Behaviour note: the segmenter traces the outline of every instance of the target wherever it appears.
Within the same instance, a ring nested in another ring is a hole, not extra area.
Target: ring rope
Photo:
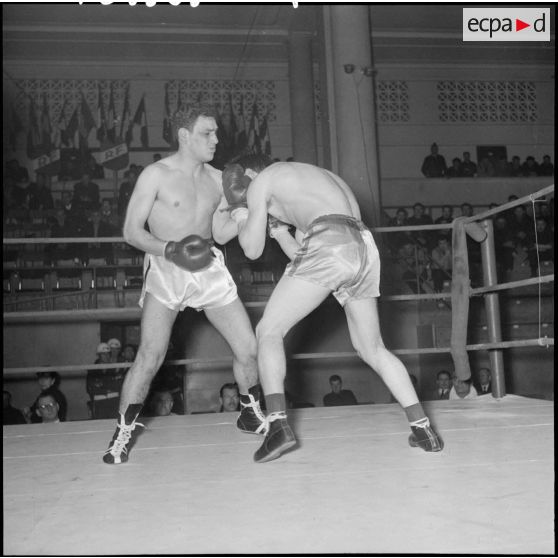
[[[128,362],[119,363],[93,364],[64,365],[60,366],[42,366],[3,368],[4,375],[21,375],[42,372],[71,372],[95,370],[129,368],[134,363]],[[466,345],[465,349],[468,351],[489,350],[518,347],[535,346],[542,346],[547,348],[554,345],[554,338],[545,337],[539,338]],[[354,350],[347,352],[333,352],[301,353],[290,355],[289,360],[335,359],[354,358],[359,356]],[[232,364],[232,357],[222,357],[220,358],[194,358],[165,361],[163,365],[219,364]],[[451,347],[433,347],[429,348],[389,349],[393,354],[404,355],[438,354],[451,352]]]

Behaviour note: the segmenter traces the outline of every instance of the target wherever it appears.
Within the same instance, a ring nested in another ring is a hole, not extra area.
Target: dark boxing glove
[[[245,175],[244,168],[238,164],[226,165],[222,173],[222,183],[225,197],[229,205],[228,209],[231,210],[241,207],[247,207],[246,198],[248,187],[251,181],[249,177]]]
[[[179,241],[169,241],[165,246],[164,257],[179,267],[191,272],[199,271],[209,266],[213,258],[213,254],[210,249],[211,245],[207,240],[197,235],[190,235]]]

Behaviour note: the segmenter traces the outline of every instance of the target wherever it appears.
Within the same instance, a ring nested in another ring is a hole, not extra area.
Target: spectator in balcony
[[[113,209],[112,202],[110,198],[103,198],[100,209],[101,217],[102,221],[108,224],[120,234],[121,225],[120,220],[117,214]]]
[[[432,280],[435,292],[442,292],[444,281],[451,280],[452,268],[452,252],[450,243],[447,236],[439,236],[437,240],[437,246],[432,250],[431,257],[432,261],[431,272]]]
[[[41,211],[50,210],[54,208],[53,198],[51,192],[51,177],[43,173],[36,173],[36,181],[29,185],[30,198],[29,201],[29,209],[33,211]]]
[[[461,160],[457,157],[456,157],[452,159],[452,166],[447,169],[446,173],[446,177],[449,178],[454,178],[461,177],[462,175],[462,164]]]
[[[449,400],[468,399],[475,399],[479,396],[475,388],[472,384],[471,377],[467,380],[462,380],[454,373],[452,380],[453,384],[449,394]]]
[[[124,173],[124,180],[120,186],[117,207],[117,213],[121,220],[123,220],[125,215],[128,204],[136,183],[138,175],[136,170],[131,168]]]
[[[220,404],[221,404],[219,412],[239,412],[240,408],[240,398],[239,391],[238,387],[236,383],[225,383],[220,389],[219,396]]]
[[[396,253],[403,244],[408,241],[410,237],[408,232],[396,232],[387,234],[387,236],[392,253]],[[408,223],[408,214],[405,208],[401,207],[397,209],[395,216],[388,221],[388,226],[393,227],[406,226]]]
[[[501,177],[506,177],[511,176],[511,165],[507,160],[506,155],[503,154],[498,157],[496,164],[496,176]]]
[[[74,192],[73,201],[75,205],[87,211],[93,210],[98,208],[100,199],[100,190],[98,184],[91,181],[91,176],[88,172],[84,172],[80,181],[74,185]]]
[[[120,358],[121,354],[121,343],[119,339],[115,338],[110,338],[107,343],[110,349],[110,362],[114,363],[122,361]]]
[[[480,396],[481,395],[492,394],[491,376],[491,372],[488,368],[482,367],[484,368],[479,368],[475,375],[475,379],[474,386]]]
[[[431,146],[429,155],[425,157],[421,169],[424,176],[428,178],[436,178],[445,176],[447,168],[445,158],[439,154],[438,145],[434,142]]]
[[[125,344],[123,347],[121,354],[122,360],[122,362],[133,362],[136,356],[136,352],[137,352],[135,345],[131,344]]]
[[[517,177],[522,176],[522,170],[521,166],[520,157],[516,155],[514,157],[513,155],[510,165],[509,172],[509,176],[513,177]]]
[[[11,401],[11,395],[9,391],[3,390],[3,425],[26,424],[26,420],[22,412],[18,409],[12,406]]]
[[[474,212],[472,205],[466,202],[460,205],[461,212],[461,215],[465,217],[469,217],[473,216]]]
[[[544,155],[542,163],[539,166],[538,172],[539,176],[554,176],[554,167],[552,163],[549,155]]]
[[[536,236],[531,237],[533,241],[529,244],[528,251],[528,259],[531,270],[531,276],[536,278],[539,274],[539,262],[553,262],[554,244],[554,235],[549,226],[547,220],[543,217],[538,217],[535,222],[536,232]]]
[[[478,175],[481,177],[495,177],[497,172],[498,164],[498,160],[493,151],[488,151],[485,157],[480,160],[478,168]]]
[[[425,212],[425,206],[421,203],[415,203],[413,206],[413,215],[408,219],[407,224],[411,226],[432,225],[433,223],[431,216]],[[410,231],[412,238],[423,248],[430,250],[433,242],[433,231],[424,230],[426,231]]]
[[[58,372],[37,372],[37,379],[41,392],[32,405],[23,409],[24,414],[29,421],[33,423],[41,422],[40,415],[37,414],[37,409],[39,398],[46,395],[52,396],[58,405],[57,413],[61,421],[65,421],[67,412],[67,402],[66,398],[59,388],[60,378]]]
[[[342,378],[336,374],[329,377],[329,380],[331,391],[323,397],[323,402],[324,406],[336,406],[357,405],[358,403],[354,394],[351,390],[343,389]]]
[[[525,161],[521,167],[521,176],[528,177],[534,177],[539,175],[539,165],[535,160],[533,156],[528,156]]]
[[[468,178],[475,177],[477,174],[477,164],[471,160],[470,156],[470,152],[466,151],[467,152],[463,152],[463,160],[461,166],[461,176]]]
[[[496,214],[494,221],[494,241],[496,261],[500,278],[504,278],[504,273],[510,272],[513,268],[515,244],[512,231],[509,229],[506,217],[502,214]]]
[[[35,412],[39,422],[44,423],[57,423],[61,422],[59,414],[60,406],[56,399],[50,394],[41,394],[38,398]]]

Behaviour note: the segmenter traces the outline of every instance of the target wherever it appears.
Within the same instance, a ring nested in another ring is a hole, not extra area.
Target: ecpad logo
[[[550,8],[463,8],[463,41],[550,41]]]

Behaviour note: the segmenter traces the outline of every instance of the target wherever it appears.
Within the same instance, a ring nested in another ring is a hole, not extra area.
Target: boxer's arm
[[[288,230],[274,236],[275,239],[278,243],[282,250],[291,261],[300,247],[300,243],[294,238]]]
[[[151,165],[146,168],[140,175],[136,183],[127,208],[123,229],[123,234],[125,241],[136,248],[148,253],[159,256],[163,256],[166,242],[157,238],[144,228],[153,207],[158,191],[158,185],[162,178],[162,171]]]
[[[212,235],[215,241],[219,244],[225,244],[228,242],[238,234],[238,227],[235,221],[231,219],[230,213],[227,209],[229,204],[223,195],[220,202],[213,216],[212,225]]]
[[[267,229],[267,211],[269,196],[269,188],[267,184],[264,180],[260,180],[260,174],[252,181],[247,192],[247,201],[248,211],[246,219],[237,219],[239,242],[246,256],[250,259],[257,259],[262,253],[265,245]],[[241,209],[244,213],[247,209]]]

